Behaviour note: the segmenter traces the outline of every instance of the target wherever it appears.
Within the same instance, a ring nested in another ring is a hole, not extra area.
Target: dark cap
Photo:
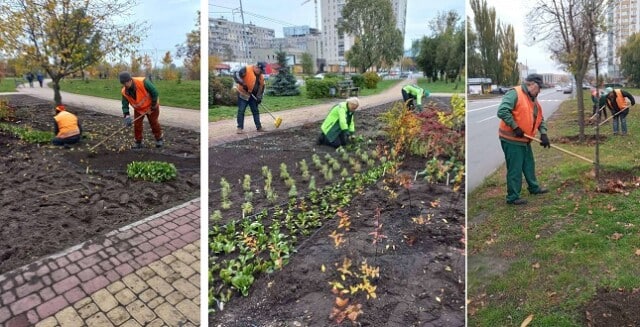
[[[119,79],[121,84],[126,84],[124,83],[132,79],[132,77],[130,73],[126,71],[122,71],[124,72],[119,73]]]
[[[528,82],[535,82],[540,87],[542,87],[543,81],[542,75],[538,74],[531,74],[527,76],[525,80]]]
[[[263,73],[267,71],[266,70],[267,63],[265,62],[259,61],[261,62],[257,62],[256,66],[261,69]]]

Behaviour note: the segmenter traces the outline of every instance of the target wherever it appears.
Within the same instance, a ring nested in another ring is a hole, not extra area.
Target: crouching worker
[[[413,99],[408,104],[410,108],[415,108],[418,112],[422,112],[423,109],[422,104],[422,97],[429,97],[430,93],[428,90],[420,88],[420,87],[414,84],[408,84],[403,87],[401,93],[402,91],[403,100],[406,104],[409,99]]]
[[[344,102],[339,103],[332,108],[321,126],[321,133],[318,140],[318,145],[328,145],[336,148],[349,144],[349,137],[355,132],[354,113],[359,106],[359,100],[355,97],[350,97]]]
[[[64,105],[59,105],[55,107],[54,126],[54,132],[55,136],[52,140],[52,144],[67,147],[71,144],[75,144],[79,142],[81,138],[82,129],[77,116],[67,111],[66,110]]]

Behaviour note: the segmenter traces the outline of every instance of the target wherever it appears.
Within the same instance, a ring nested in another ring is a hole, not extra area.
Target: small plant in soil
[[[349,172],[348,172],[347,168],[343,168],[340,174],[341,177],[345,178],[349,176]]]
[[[227,210],[231,208],[232,203],[229,198],[230,192],[230,185],[224,177],[222,177],[220,181],[221,191],[221,207],[223,210]]]
[[[375,247],[375,258],[377,261],[378,251],[378,243],[382,242],[383,238],[384,239],[388,237],[382,233],[382,224],[380,220],[381,216],[381,213],[380,208],[376,208],[376,212],[374,218],[375,219],[374,224],[374,231],[368,234],[373,236],[372,243]]]
[[[174,164],[170,163],[155,161],[135,161],[127,164],[127,174],[129,178],[149,181],[157,183],[167,181],[173,179],[177,176],[177,171]]]
[[[298,194],[297,189],[295,185],[295,183],[293,183],[290,188],[290,189],[288,193],[289,198],[297,198]]]
[[[319,170],[321,169],[323,165],[319,156],[319,155],[314,153],[312,156],[312,161],[316,169]]]
[[[305,159],[302,159],[299,164],[300,169],[303,181],[308,181],[310,177],[310,175],[308,165]]]
[[[290,188],[295,185],[295,180],[291,177],[284,180],[285,185]]]
[[[316,189],[316,183],[315,176],[311,176],[309,182],[308,189],[311,191],[315,191]]]
[[[287,165],[285,163],[281,163],[280,166],[280,177],[283,181],[287,181],[285,180],[290,179],[290,176],[287,169]]]
[[[241,205],[242,212],[243,218],[247,215],[251,214],[253,211],[253,206],[251,202],[246,202]]]
[[[210,220],[212,223],[216,223],[221,221],[222,219],[222,214],[220,210],[214,210],[210,217]]]

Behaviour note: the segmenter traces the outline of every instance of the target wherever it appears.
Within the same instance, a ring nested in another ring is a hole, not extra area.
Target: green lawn
[[[157,88],[160,95],[160,101],[161,105],[192,109],[200,109],[200,81],[183,81],[179,84],[175,81],[161,81],[155,80],[153,83]],[[69,80],[63,79],[61,82],[61,90],[67,92],[113,99],[121,100],[121,95],[120,91],[122,87],[118,80],[113,79],[107,80],[89,80],[88,82],[78,79],[73,79]]]
[[[7,78],[3,78],[0,82],[0,92],[15,92],[16,90],[15,82],[13,77],[9,77]]]
[[[439,80],[435,82],[428,83],[426,78],[418,78],[418,86],[428,89],[432,93],[465,93],[465,89],[466,81],[464,78],[459,81],[453,83],[445,81]]]
[[[534,143],[537,175],[540,184],[552,190],[548,194],[533,196],[526,193],[526,183],[523,189],[523,197],[530,202],[523,206],[509,206],[505,204],[505,170],[504,165],[468,196],[468,279],[469,315],[468,326],[519,326],[530,315],[534,315],[530,326],[585,326],[585,305],[600,288],[631,290],[640,287],[640,266],[636,252],[640,247],[640,217],[638,207],[640,190],[628,181],[622,192],[598,192],[593,165],[552,148],[547,150]],[[634,177],[640,173],[637,145],[640,141],[640,123],[632,111],[628,118],[629,136],[613,136],[610,122],[603,125],[601,135],[608,137],[600,146],[601,162],[606,180],[615,184],[617,175]],[[567,100],[549,121],[549,134],[552,144],[589,158],[595,158],[595,145],[568,141],[567,137],[578,135],[576,100]],[[585,92],[586,118],[591,114],[589,95]],[[585,129],[585,135],[595,135],[594,130],[589,124]],[[608,186],[606,181],[599,185]]]
[[[318,99],[310,99],[306,97],[306,87],[300,87],[301,95],[297,96],[277,97],[264,96],[262,104],[266,105],[270,111],[278,111],[330,102],[335,101],[335,98]],[[209,109],[209,122],[232,118],[236,117],[237,110],[237,106],[217,106]],[[359,96],[365,96],[378,94],[392,87],[402,80],[384,80],[379,82],[376,89],[361,89]]]

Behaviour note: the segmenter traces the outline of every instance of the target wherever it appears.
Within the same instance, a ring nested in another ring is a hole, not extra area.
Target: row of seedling
[[[233,220],[222,226],[215,226],[211,229],[209,237],[210,241],[209,245],[211,266],[209,272],[209,303],[210,311],[222,310],[225,304],[233,294],[238,293],[246,296],[256,277],[262,273],[270,273],[283,267],[301,236],[308,236],[314,230],[321,226],[323,217],[333,217],[340,208],[348,205],[355,195],[367,185],[377,181],[388,168],[388,164],[373,167],[365,172],[346,177],[342,183],[331,184],[321,189],[310,191],[306,197],[292,198],[283,206],[277,206],[250,216],[245,215],[239,223]],[[287,173],[282,168],[280,178],[287,179]],[[236,228],[237,223],[243,228]]]

